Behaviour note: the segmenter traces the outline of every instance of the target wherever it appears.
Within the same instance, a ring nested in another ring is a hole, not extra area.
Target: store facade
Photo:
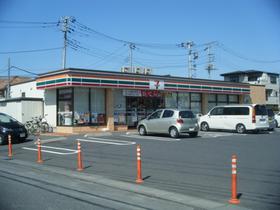
[[[72,128],[80,129],[105,128],[112,130],[120,128],[125,128],[129,126],[136,126],[137,122],[159,108],[168,108],[189,109],[196,113],[205,113],[214,106],[218,105],[242,103],[244,96],[250,95],[250,85],[241,83],[233,83],[213,80],[189,79],[181,77],[161,76],[114,72],[78,69],[68,69],[55,71],[42,74],[36,79],[36,86],[38,90],[44,90],[47,99],[49,94],[56,97],[48,105],[55,105],[55,113],[50,114],[55,117],[55,123],[58,128],[65,130]]]

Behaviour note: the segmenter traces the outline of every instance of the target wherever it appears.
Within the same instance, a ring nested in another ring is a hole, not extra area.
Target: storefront
[[[211,108],[217,105],[242,103],[243,97],[250,94],[250,88],[248,84],[234,83],[212,80],[190,79],[179,77],[149,75],[78,69],[66,69],[47,73],[39,76],[36,81],[37,90],[44,90],[46,98],[50,93],[56,96],[56,100],[52,102],[52,106],[55,102],[56,112],[51,114],[55,115],[56,127],[80,127],[84,126],[93,127],[105,127],[111,130],[117,127],[124,126],[136,126],[137,122],[159,108],[168,108],[189,109],[196,113],[205,113]]]

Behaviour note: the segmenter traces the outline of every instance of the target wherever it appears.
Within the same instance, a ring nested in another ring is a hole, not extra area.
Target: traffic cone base
[[[230,199],[229,202],[231,204],[240,204],[240,200],[238,199]]]
[[[143,179],[136,179],[136,183],[139,184],[143,183]]]

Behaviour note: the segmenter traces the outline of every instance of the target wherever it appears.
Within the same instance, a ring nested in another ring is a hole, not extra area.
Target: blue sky
[[[50,27],[44,28],[34,24],[17,24],[4,21],[47,22],[58,22],[62,16],[73,16],[77,21],[70,26],[75,30],[69,35],[69,39],[78,46],[77,51],[68,46],[67,67],[73,67],[115,71],[119,71],[121,67],[129,65],[129,47],[127,42],[136,43],[133,52],[133,65],[152,68],[154,74],[164,75],[169,74],[176,76],[187,76],[187,49],[176,46],[183,42],[193,41],[195,45],[192,52],[198,51],[198,58],[195,62],[197,66],[195,74],[196,78],[209,78],[205,69],[208,59],[204,44],[209,42],[216,41],[211,49],[215,59],[214,65],[216,69],[211,74],[212,79],[220,79],[219,74],[231,71],[254,69],[280,73],[280,2],[276,0],[210,0],[117,0],[82,0],[78,1],[64,0],[0,0],[0,76],[6,76],[7,61],[10,56],[12,65],[35,73],[41,73],[62,68],[62,49],[28,53],[5,53],[19,51],[55,48],[63,46],[63,34],[55,24]],[[91,31],[82,31],[78,24],[82,24],[94,30],[126,42],[122,42],[107,38]],[[13,69],[12,74],[28,75],[24,71]]]

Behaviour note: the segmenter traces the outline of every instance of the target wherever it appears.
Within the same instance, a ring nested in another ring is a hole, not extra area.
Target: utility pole
[[[8,58],[8,79],[7,86],[6,99],[9,99],[10,97],[10,71],[11,69],[10,58]]]
[[[214,59],[214,54],[211,53],[212,43],[207,44],[209,45],[203,50],[205,51],[207,50],[208,59],[208,63],[206,67],[206,71],[207,69],[209,80],[211,77],[211,71],[214,70],[214,63],[213,65]]]
[[[69,31],[69,22],[74,20],[73,17],[65,16],[66,17],[62,17],[60,22],[62,23],[62,31],[64,34],[64,43],[62,59],[62,68],[64,69],[66,68],[66,64],[67,50],[67,35]]]
[[[134,72],[133,67],[133,51],[136,47],[135,48],[135,44],[131,43],[129,45],[130,51],[129,55],[130,59],[130,71],[133,73]]]
[[[186,48],[184,49],[188,49],[188,67],[187,69],[188,73],[188,77],[191,78],[196,75],[194,73],[196,70],[196,66],[194,60],[196,60],[198,58],[198,54],[197,52],[193,52],[192,47],[194,46],[194,42],[193,41],[189,41],[189,42],[179,44],[181,45],[179,46]]]

